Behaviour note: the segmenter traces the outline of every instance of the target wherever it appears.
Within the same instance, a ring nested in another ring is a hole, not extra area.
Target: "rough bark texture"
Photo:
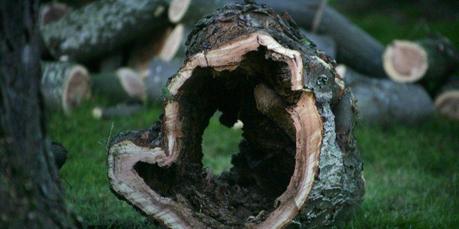
[[[394,81],[401,82],[419,82],[427,89],[429,93],[434,94],[441,88],[451,74],[459,68],[459,53],[448,39],[444,37],[428,38],[416,41],[395,41],[386,48],[384,55],[384,65],[386,72]]]
[[[45,139],[45,128],[40,90],[40,70],[38,28],[38,1],[30,0],[22,1],[0,1],[0,128],[0,228],[74,228],[74,222],[65,205],[53,156]]]
[[[148,100],[154,102],[159,102],[163,100],[164,92],[167,83],[169,78],[175,74],[182,64],[183,60],[181,59],[174,59],[169,62],[164,61],[159,59],[155,59],[150,63],[147,77],[144,80],[145,87]]]
[[[89,98],[90,94],[90,78],[88,72],[83,66],[72,63],[64,62],[44,62],[42,65],[43,72],[41,82],[41,89],[46,107],[55,110],[61,110],[68,114],[70,114],[73,109],[80,105],[83,100]]]
[[[441,114],[450,118],[454,119],[459,120],[459,77],[455,76],[456,77],[451,77],[443,87],[438,94],[435,99],[435,106],[437,111]]]
[[[93,94],[103,97],[107,99],[112,102],[117,103],[126,101],[134,99],[135,100],[145,100],[145,91],[144,84],[140,76],[136,72],[131,69],[127,68],[122,68],[114,72],[108,72],[96,74],[91,77],[91,89]]]
[[[250,4],[228,6],[199,21],[188,39],[187,60],[168,84],[163,119],[149,129],[124,133],[112,140],[108,157],[109,176],[113,191],[150,218],[172,228],[239,228],[244,227],[267,228],[284,228],[297,216],[295,223],[308,227],[322,227],[337,224],[359,204],[363,195],[362,164],[357,154],[352,133],[353,119],[352,99],[335,73],[331,60],[317,52],[293,25],[292,21],[283,19],[268,8]],[[220,123],[230,127],[238,120],[244,122],[243,139],[240,144],[240,153],[232,158],[233,167],[229,172],[217,177],[207,174],[202,166],[201,138],[211,116],[217,110],[221,111]]]
[[[341,65],[337,67],[337,71],[344,79],[346,86],[351,88],[353,94],[356,98],[358,112],[361,120],[368,123],[386,124],[403,123],[413,124],[426,119],[432,115],[434,111],[433,102],[429,95],[421,86],[413,84],[403,84],[394,82],[388,79],[373,79],[360,74],[347,67]]]
[[[386,77],[383,67],[382,60],[382,56],[384,49],[383,45],[367,33],[355,25],[337,11],[330,7],[325,7],[323,14],[317,29],[318,33],[326,34],[334,39],[337,45],[337,61],[347,65],[358,71],[373,77]],[[290,0],[259,0],[256,2],[264,3],[273,8],[280,13],[287,12],[296,22],[299,25],[306,29],[311,29],[316,13],[320,6],[321,0],[296,1]]]
[[[86,62],[114,51],[142,36],[146,34],[150,34],[167,26],[168,21],[166,15],[167,3],[163,0],[108,0],[104,1],[96,1],[70,13],[58,21],[47,25],[42,28],[44,42],[51,53],[57,58],[67,55],[69,59],[80,62]]]

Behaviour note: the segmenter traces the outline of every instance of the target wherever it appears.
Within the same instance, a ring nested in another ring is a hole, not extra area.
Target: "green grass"
[[[392,228],[396,227],[407,228],[450,228],[459,224],[459,123],[437,118],[413,127],[397,126],[392,127],[358,126],[356,133],[358,143],[364,162],[364,173],[366,181],[366,196],[361,208],[347,226],[351,228]],[[128,118],[109,121],[96,121],[90,115],[90,108],[94,103],[88,103],[69,118],[59,114],[51,114],[49,122],[49,133],[53,139],[64,144],[70,152],[68,160],[60,172],[66,192],[68,202],[74,210],[79,215],[90,225],[104,225],[117,227],[144,228],[149,225],[147,221],[123,201],[119,201],[110,191],[106,174],[106,144],[109,137],[120,131],[148,127],[159,117],[160,110],[157,106],[147,107],[145,112]],[[204,162],[217,173],[230,167],[229,155],[237,151],[237,147],[241,132],[221,126],[214,117],[204,135]],[[211,161],[210,156],[217,159]]]

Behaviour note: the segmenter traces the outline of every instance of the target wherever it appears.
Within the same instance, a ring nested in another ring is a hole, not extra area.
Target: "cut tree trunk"
[[[165,0],[108,0],[104,1],[95,1],[77,10],[75,10],[65,16],[60,20],[43,26],[42,31],[44,42],[51,54],[58,59],[65,55],[70,60],[81,62],[89,62],[94,59],[113,52],[143,36],[165,28],[168,24],[168,20],[166,14],[167,4]]]
[[[168,62],[175,58],[185,42],[186,36],[185,28],[183,24],[178,24],[172,29],[167,29],[161,37],[155,36],[146,43],[140,43],[136,45],[136,46],[130,54],[129,62],[129,66],[136,70],[143,77],[148,75],[149,66],[151,61],[156,58],[158,58],[164,61]]]
[[[40,10],[40,26],[42,26],[58,20],[65,16],[67,14],[71,11],[70,7],[63,3],[53,2],[54,3],[49,3],[42,6]]]
[[[122,117],[127,117],[137,113],[141,111],[143,106],[141,105],[143,104],[137,103],[132,104],[122,103],[124,104],[119,104],[115,106],[109,107],[96,107],[92,110],[92,114],[95,119],[110,119]]]
[[[183,59],[174,59],[169,62],[164,61],[160,59],[156,59],[151,62],[149,67],[148,74],[144,79],[144,83],[147,97],[148,97],[148,101],[155,102],[159,102],[163,100],[164,90],[167,84],[168,79],[175,74],[182,64]]]
[[[452,73],[459,68],[459,54],[447,38],[441,37],[439,38],[431,38],[415,41],[396,40],[387,47],[384,53],[384,67],[389,77],[397,82],[415,82],[420,81],[427,88],[429,92],[433,93],[441,87]]]
[[[89,98],[90,94],[90,78],[87,70],[83,66],[72,63],[64,62],[44,62],[42,65],[43,72],[41,82],[41,91],[43,95],[46,107],[55,110],[61,110],[68,114],[70,114],[72,110],[80,105],[83,100]]]
[[[351,22],[345,17],[331,7],[326,6],[323,11],[321,20],[317,28],[317,32],[332,37],[335,41],[337,45],[337,61],[347,65],[358,71],[373,77],[386,77],[383,67],[382,60],[382,56],[384,49],[383,45],[370,35]],[[270,6],[280,13],[287,12],[296,22],[300,26],[308,30],[312,28],[315,16],[320,8],[322,0],[292,1],[270,0],[258,0],[257,2],[266,4]]]
[[[438,112],[450,118],[454,119],[459,120],[459,77],[451,77],[444,86],[441,91],[436,97],[435,102],[435,106]]]
[[[368,123],[386,124],[403,123],[417,123],[431,116],[434,112],[434,108],[432,100],[426,91],[421,86],[413,84],[403,84],[392,81],[388,79],[373,79],[360,74],[343,65],[339,65],[336,69],[338,74],[342,76],[347,87],[350,87],[357,101],[357,108],[359,112],[361,120]]]
[[[0,228],[76,228],[74,220],[65,204],[63,194],[53,156],[46,141],[45,123],[40,92],[40,65],[38,15],[38,1],[32,0],[22,1],[0,1],[0,115],[0,140],[0,157]]]
[[[122,68],[113,73],[108,72],[96,74],[91,77],[91,90],[93,94],[103,97],[113,102],[117,103],[130,100],[138,100],[142,101],[145,100],[145,89],[144,84],[141,77],[133,70],[129,68]]]
[[[360,203],[363,196],[362,163],[357,154],[352,133],[353,113],[351,97],[342,85],[330,62],[319,57],[317,51],[310,46],[304,45],[304,38],[297,29],[288,26],[294,22],[284,20],[267,7],[249,4],[228,6],[202,21],[193,31],[188,41],[187,59],[174,77],[168,81],[163,119],[148,130],[134,131],[119,135],[111,141],[108,159],[108,173],[112,189],[118,196],[138,209],[148,217],[168,227],[175,228],[279,228],[287,226],[292,220],[306,227],[321,227],[337,224]],[[202,164],[202,136],[210,118],[217,110],[222,112],[221,123],[230,127],[240,119],[243,124],[243,139],[240,144],[240,153],[232,158],[233,169],[217,177],[207,174]],[[341,119],[334,116],[351,117]],[[334,123],[344,121],[350,123]]]

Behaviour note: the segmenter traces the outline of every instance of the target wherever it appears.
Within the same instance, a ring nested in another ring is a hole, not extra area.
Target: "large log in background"
[[[95,1],[79,9],[72,11],[56,22],[50,23],[42,27],[43,40],[52,55],[56,58],[67,56],[69,60],[80,62],[87,62],[92,59],[102,56],[120,49],[125,45],[137,38],[151,34],[164,28],[169,24],[166,12],[168,6],[166,0],[107,0],[105,1]]]
[[[42,65],[43,72],[41,80],[41,89],[46,107],[52,110],[60,110],[69,115],[73,109],[81,104],[86,99],[90,97],[90,77],[86,68],[78,64],[66,62],[43,62]]]
[[[399,82],[415,82],[419,81],[431,94],[435,94],[447,80],[450,75],[459,68],[459,53],[448,39],[444,37],[439,37],[435,38],[427,38],[415,41],[397,40],[393,42],[385,49],[383,58],[385,71],[392,80]]]
[[[446,116],[450,118],[459,120],[459,77],[455,76],[450,78],[438,94],[435,99],[435,106],[439,113]]]
[[[282,18],[267,8],[251,4],[227,6],[199,22],[188,39],[187,59],[176,75],[168,82],[164,112],[161,120],[149,129],[121,134],[112,140],[109,148],[108,171],[112,190],[151,219],[171,228],[282,228],[293,221],[305,227],[319,227],[336,225],[360,203],[363,195],[362,163],[358,156],[352,132],[353,122],[353,102],[348,90],[344,88],[328,59],[319,57],[317,51],[310,46],[304,45],[304,39],[298,30],[290,26],[293,22]],[[222,112],[221,123],[231,127],[238,119],[243,122],[243,139],[240,144],[240,153],[232,158],[233,169],[217,177],[209,176],[203,168],[201,142],[204,130],[216,109]]]
[[[343,65],[339,65],[336,69],[338,73],[342,76],[345,82],[346,86],[350,87],[354,96],[356,97],[359,114],[361,120],[368,123],[379,124],[386,124],[403,123],[414,124],[431,117],[434,111],[433,102],[429,95],[424,88],[419,85],[413,84],[405,84],[394,82],[389,79],[373,79],[358,73]]]

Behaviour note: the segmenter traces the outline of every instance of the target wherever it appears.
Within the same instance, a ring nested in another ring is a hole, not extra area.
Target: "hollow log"
[[[73,11],[57,21],[46,25],[42,27],[42,32],[44,43],[54,57],[58,59],[65,55],[70,60],[80,62],[89,62],[94,59],[115,51],[128,44],[134,40],[147,34],[151,34],[167,26],[168,22],[166,13],[167,5],[166,1],[162,0],[108,0],[106,1],[95,1],[79,9]]]
[[[447,117],[454,119],[459,120],[459,77],[451,77],[444,86],[438,94],[435,99],[435,106],[437,111],[441,114]]]
[[[151,62],[149,66],[148,75],[144,78],[144,82],[146,93],[148,100],[154,102],[158,102],[162,101],[164,94],[164,88],[166,87],[168,79],[175,74],[182,64],[183,60],[181,59],[174,59],[168,62],[164,61],[160,59],[156,59]]]
[[[344,16],[331,7],[327,6],[323,9],[322,18],[317,28],[317,33],[326,35],[331,37],[335,40],[337,47],[337,62],[345,64],[360,72],[372,77],[377,77],[382,78],[387,77],[384,71],[382,61],[382,56],[384,49],[383,45],[373,37],[351,22]],[[287,12],[296,22],[300,26],[308,30],[312,28],[315,16],[320,8],[322,0],[293,1],[271,0],[258,0],[259,3],[264,3],[270,6],[280,13]]]
[[[80,105],[83,100],[88,98],[90,94],[90,78],[87,70],[82,66],[74,63],[64,62],[42,62],[42,70],[41,89],[46,107],[55,110],[61,110],[68,114],[70,114],[73,109]]]
[[[139,103],[133,103],[129,104],[125,103],[124,103],[109,107],[101,107],[97,106],[92,110],[92,114],[95,119],[111,119],[121,117],[127,117],[137,113],[141,111],[143,106]]]
[[[397,82],[415,82],[420,81],[427,88],[429,92],[433,93],[441,87],[452,73],[459,68],[459,53],[448,39],[443,37],[437,38],[428,38],[416,41],[397,40],[391,43],[385,50],[383,59],[385,71],[390,78]]]
[[[420,122],[431,116],[434,112],[434,108],[432,100],[424,88],[419,85],[411,84],[405,84],[394,82],[388,79],[373,79],[360,74],[343,65],[339,65],[336,69],[338,74],[342,76],[347,87],[350,87],[357,101],[356,104],[361,120],[368,123],[384,124],[405,123],[411,124]]]
[[[304,30],[300,30],[306,38],[307,38],[315,44],[317,49],[324,52],[326,54],[334,59],[335,57],[336,59],[336,44],[334,40],[331,37],[317,34],[308,32]]]
[[[96,74],[91,77],[91,89],[94,94],[109,99],[109,100],[117,103],[134,99],[135,100],[145,100],[145,89],[144,84],[140,76],[133,70],[129,68],[119,68],[115,73],[109,72]]]
[[[121,134],[111,140],[108,157],[108,174],[112,190],[121,198],[135,207],[148,217],[170,228],[282,228],[294,221],[306,227],[320,227],[337,224],[361,202],[363,193],[362,164],[357,154],[352,133],[352,101],[347,91],[338,84],[340,80],[329,61],[318,56],[318,52],[311,46],[304,45],[304,38],[297,29],[290,26],[293,22],[280,17],[270,9],[263,6],[250,4],[226,6],[201,22],[193,31],[188,41],[187,57],[185,62],[168,84],[163,118],[149,129]],[[240,144],[240,153],[232,158],[233,169],[219,176],[210,176],[203,167],[201,143],[203,133],[211,116],[218,110],[222,113],[221,123],[230,127],[239,119],[243,124],[243,139]],[[336,114],[351,118],[335,118]],[[350,123],[334,123],[346,120]]]

